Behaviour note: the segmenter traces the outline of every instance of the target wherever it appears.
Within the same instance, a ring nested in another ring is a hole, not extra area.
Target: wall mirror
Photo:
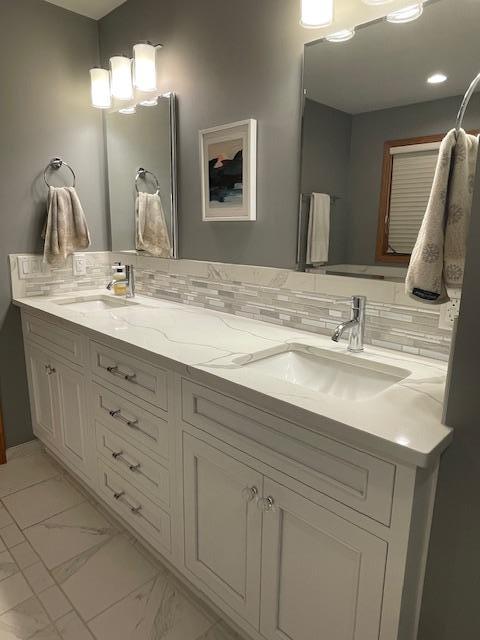
[[[176,96],[171,93],[158,97],[157,103],[149,106],[137,105],[132,113],[111,112],[106,115],[106,134],[112,251],[135,251],[142,255],[152,255],[160,257],[178,257],[176,165]]]
[[[301,194],[297,260],[299,269],[398,280],[403,280],[429,197],[441,139],[455,124],[457,112],[466,89],[479,70],[480,60],[477,27],[480,22],[480,3],[470,0],[437,0],[425,4],[423,16],[416,21],[404,24],[392,24],[383,19],[357,28],[354,38],[343,42],[332,42],[325,39],[306,45],[304,55],[304,102],[301,165]],[[464,128],[473,131],[480,129],[480,96],[477,92],[473,97],[464,121]],[[322,224],[322,242],[311,254],[312,229],[310,211],[315,208]]]

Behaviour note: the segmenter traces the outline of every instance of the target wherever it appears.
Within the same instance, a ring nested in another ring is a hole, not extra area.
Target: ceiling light
[[[333,43],[338,43],[345,42],[350,40],[354,37],[355,33],[355,28],[345,29],[334,33],[330,35],[326,36],[326,40]]]
[[[427,81],[430,84],[439,84],[443,83],[447,80],[447,76],[445,74],[441,73],[435,73],[428,78]]]
[[[407,6],[403,8],[392,12],[387,15],[386,18],[387,21],[393,24],[400,24],[407,23],[413,21],[417,19],[422,15],[423,11],[423,2],[417,2]]]
[[[134,114],[136,113],[136,106],[130,106],[132,107],[127,107],[119,109],[119,113],[127,115]]]
[[[120,100],[129,100],[133,98],[133,92],[131,66],[131,60],[124,56],[115,56],[110,58],[111,70],[111,92],[114,97]]]
[[[334,11],[334,0],[301,0],[301,25],[306,28],[319,28],[328,26],[333,23]]]
[[[141,91],[154,91],[157,87],[156,64],[156,48],[149,43],[140,43],[133,46],[134,56],[134,86]]]
[[[94,68],[90,70],[91,84],[91,102],[94,107],[102,109],[106,109],[111,107],[110,78],[109,71],[101,68]]]

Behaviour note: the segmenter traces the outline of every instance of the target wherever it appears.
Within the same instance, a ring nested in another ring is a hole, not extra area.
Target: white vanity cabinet
[[[415,640],[435,489],[437,468],[419,469],[329,437],[314,425],[307,426],[256,406],[232,385],[227,394],[191,377],[183,365],[170,369],[162,358],[70,325],[21,310],[34,431],[47,448],[91,489],[125,524],[151,546],[253,640]]]

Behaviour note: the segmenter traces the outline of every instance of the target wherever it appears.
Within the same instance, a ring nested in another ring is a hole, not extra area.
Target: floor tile
[[[24,569],[39,561],[39,557],[37,555],[33,550],[30,544],[26,541],[10,548],[10,552],[15,560],[20,569]]]
[[[68,614],[57,621],[56,625],[61,635],[62,640],[94,640],[92,635],[76,613],[72,611]]]
[[[35,635],[40,631],[50,627],[51,629],[51,623],[44,609],[36,597],[32,597],[0,616],[0,638],[3,640],[21,640],[33,638],[48,637]]]
[[[56,579],[75,608],[86,621],[91,619],[154,577],[157,570],[150,562],[133,547],[125,536],[119,535],[103,545],[94,554],[86,554],[85,559],[79,562],[74,560],[60,571],[54,573]],[[62,572],[66,579],[62,581]]]
[[[203,613],[184,596],[177,589],[174,581],[168,573],[162,573],[160,576],[138,589],[94,619],[88,625],[98,640],[149,640],[159,638],[163,640],[195,640],[213,626],[214,621]]]
[[[16,524],[12,524],[0,529],[0,537],[7,548],[13,547],[25,541],[25,537],[24,536]]]
[[[18,573],[0,582],[0,614],[2,614],[33,596],[33,593],[22,574]]]
[[[72,610],[72,606],[58,586],[55,585],[38,594],[39,598],[50,617],[55,621],[62,617],[67,613]]]
[[[38,632],[27,640],[62,640],[61,636],[58,633],[53,625]]]
[[[54,581],[43,564],[39,562],[25,569],[23,572],[25,577],[33,590],[37,594],[54,585]]]
[[[21,529],[25,528],[42,521],[85,501],[84,497],[62,476],[58,476],[8,496],[3,499],[4,504]]]
[[[0,506],[0,528],[2,528],[12,523],[13,521],[12,517],[10,515],[6,509],[2,506]]]
[[[12,459],[5,465],[0,465],[0,499],[22,489],[56,476],[60,474],[60,468],[54,463],[43,453],[36,454]]]
[[[85,502],[26,530],[25,535],[49,570],[70,560],[89,549],[107,541],[117,532],[105,518],[91,505]]]
[[[42,443],[37,439],[32,440],[32,441],[13,447],[7,449],[7,459],[9,462],[14,459],[31,455],[36,454],[40,454],[42,451]]]
[[[205,633],[197,638],[196,640],[242,640],[242,638],[236,633],[230,630],[221,620],[214,625]]]
[[[7,551],[2,551],[4,552],[0,552],[0,581],[18,572],[18,568],[11,554]]]

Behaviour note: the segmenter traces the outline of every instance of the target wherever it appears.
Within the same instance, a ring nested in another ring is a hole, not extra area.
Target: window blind
[[[399,147],[392,149],[393,155],[389,219],[389,233],[388,238],[389,246],[388,253],[403,253],[410,254],[413,249],[427,206],[433,182],[438,155],[439,145],[430,145],[420,150],[421,145],[415,145],[416,151],[408,151],[408,147]]]

